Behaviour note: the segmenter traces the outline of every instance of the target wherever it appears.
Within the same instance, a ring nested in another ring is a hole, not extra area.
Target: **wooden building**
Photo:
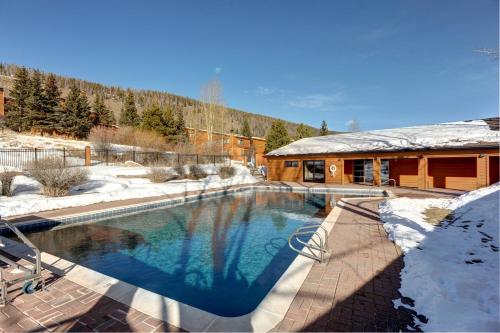
[[[473,190],[499,181],[499,118],[488,119],[364,132],[342,134],[302,139],[267,154],[268,180],[341,184],[358,183],[376,185],[393,185],[425,189],[432,188],[444,188],[466,190]]]
[[[230,155],[232,160],[240,161],[245,164],[251,162],[258,166],[265,164],[265,159],[264,154],[266,141],[264,138],[256,137],[252,137],[252,143],[249,138],[239,134],[233,133],[228,133],[212,132],[212,140],[210,141],[207,131],[194,128],[186,128],[186,132],[189,139],[189,143],[195,146],[196,153],[203,153],[209,151],[212,153],[222,153]]]
[[[0,119],[4,117],[5,115],[5,95],[4,88],[0,87]]]

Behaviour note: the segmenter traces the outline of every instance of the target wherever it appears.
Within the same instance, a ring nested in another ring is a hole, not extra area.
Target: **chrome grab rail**
[[[0,268],[0,306],[4,306],[8,303],[7,296],[7,291],[8,287],[21,282],[25,282],[22,289],[24,293],[32,293],[40,281],[42,285],[42,289],[45,289],[45,282],[42,276],[41,253],[39,249],[14,225],[12,223],[2,220],[0,216],[0,224],[4,224],[28,247],[35,253],[35,267],[31,268],[20,264],[1,254],[0,255],[0,260],[20,270],[24,271],[28,275],[12,280],[4,280],[2,272]],[[7,252],[4,248],[3,251]]]
[[[396,187],[396,180],[394,179],[389,179],[387,180],[383,182],[382,181],[382,185],[387,185],[391,186],[390,185],[391,180],[393,183],[393,187]]]
[[[294,251],[302,255],[311,259],[316,260],[323,264],[324,258],[325,253],[328,253],[328,231],[320,224],[310,224],[297,228],[290,236],[288,240],[289,247]],[[292,243],[293,239],[294,239],[306,249],[308,249],[310,253],[304,251],[295,247]],[[302,235],[312,235],[307,243],[298,237]],[[320,230],[323,230],[324,235],[321,235]],[[318,236],[319,242],[318,241],[314,236]],[[320,252],[316,254],[313,250]]]

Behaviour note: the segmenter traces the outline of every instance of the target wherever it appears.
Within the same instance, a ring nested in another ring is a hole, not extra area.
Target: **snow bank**
[[[151,183],[147,178],[138,178],[148,173],[149,167],[126,167],[98,166],[89,168],[89,181],[71,190],[71,195],[57,198],[49,197],[40,194],[41,185],[33,179],[25,176],[16,176],[13,184],[14,197],[0,197],[0,216],[5,217],[24,214],[31,214],[42,211],[71,207],[82,206],[101,202],[157,196],[218,188],[242,184],[249,184],[257,182],[246,167],[240,166],[235,166],[236,172],[232,178],[222,179],[214,173],[218,170],[212,165],[203,165],[202,168],[210,175],[202,180],[181,180],[164,183]]]
[[[499,143],[500,137],[499,131],[491,130],[488,124],[482,120],[455,122],[432,125],[379,130],[305,138],[273,151],[267,155],[273,156],[307,154],[317,154],[347,152],[382,151],[415,150],[420,149],[456,147],[472,144]]]
[[[28,149],[32,148],[45,149],[62,149],[62,148],[78,150],[83,150],[87,146],[93,146],[92,142],[84,140],[76,140],[45,136],[22,134],[10,131],[0,132],[0,149]],[[118,144],[111,144],[111,148],[115,151],[145,150],[144,148]]]
[[[404,259],[405,266],[401,274],[401,294],[415,301],[414,311],[425,316],[429,319],[427,323],[421,323],[423,331],[496,331],[500,330],[499,307],[499,199],[500,187],[498,183],[489,187],[470,192],[454,199],[415,199],[401,198],[388,200],[381,204],[380,213],[386,230],[393,241],[400,246],[405,254]],[[430,207],[453,209],[453,218],[439,226],[434,226],[425,222],[423,213]],[[398,299],[394,306],[401,304]]]

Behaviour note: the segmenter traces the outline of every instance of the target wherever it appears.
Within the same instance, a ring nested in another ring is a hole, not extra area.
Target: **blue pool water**
[[[221,316],[239,316],[251,312],[257,306],[296,257],[296,253],[290,250],[287,243],[288,238],[295,229],[307,222],[321,222],[330,210],[330,195],[282,192],[269,192],[247,191],[188,203],[178,206],[144,212],[85,224],[61,226],[46,231],[29,234],[29,238],[42,250],[129,283]]]

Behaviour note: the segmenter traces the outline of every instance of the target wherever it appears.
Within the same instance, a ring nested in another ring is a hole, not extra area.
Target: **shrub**
[[[75,167],[66,167],[62,158],[54,157],[48,157],[28,164],[27,170],[32,177],[42,184],[44,194],[50,196],[63,196],[68,194],[70,189],[85,182],[88,178],[88,173],[86,169]]]
[[[189,178],[192,179],[201,179],[207,177],[208,175],[200,166],[196,165],[190,165],[189,168]]]
[[[234,176],[236,172],[236,170],[234,167],[230,166],[221,166],[219,170],[219,174],[220,178],[225,179],[230,178]]]
[[[100,150],[111,150],[112,146],[113,139],[115,135],[115,129],[110,128],[102,126],[98,126],[91,129],[88,139],[92,144],[95,149]]]
[[[174,169],[175,174],[176,174],[178,179],[182,179],[186,178],[186,174],[185,169],[183,166],[176,166]]]
[[[101,126],[92,129],[88,139],[96,149],[101,150],[111,149],[113,144],[118,144],[122,145],[135,146],[143,148],[159,150],[163,151],[167,149],[167,144],[165,138],[161,135],[155,132],[148,130],[126,126],[115,129],[116,128],[109,128]]]
[[[157,183],[161,183],[166,182],[170,180],[176,179],[177,177],[178,176],[174,175],[166,169],[161,167],[151,167],[148,174],[147,175],[151,182]]]
[[[15,176],[19,174],[20,173],[9,171],[5,171],[4,169],[4,171],[0,173],[1,191],[1,195],[6,196],[11,196],[12,194],[12,184]]]
[[[113,139],[113,143],[125,145],[136,146],[144,148],[153,149],[162,151],[166,149],[166,142],[165,138],[161,135],[155,132],[148,130],[138,128],[130,127],[122,127],[117,130]]]

